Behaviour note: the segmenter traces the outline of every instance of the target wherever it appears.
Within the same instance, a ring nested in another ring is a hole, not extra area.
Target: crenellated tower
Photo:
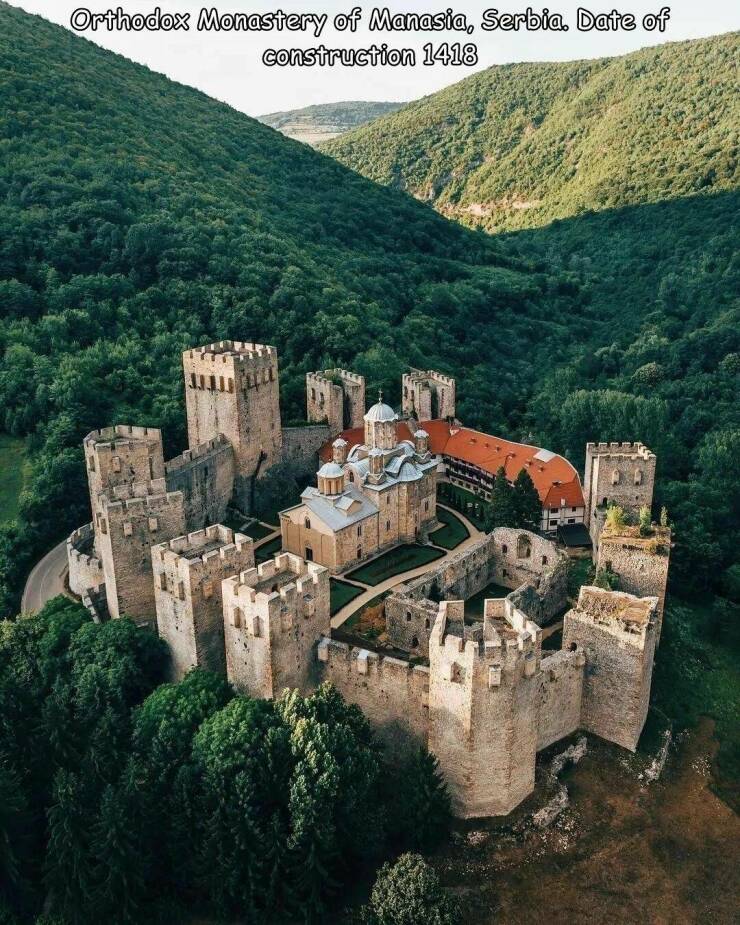
[[[317,647],[320,638],[330,633],[329,571],[323,567],[294,555],[286,553],[223,581],[223,607],[226,653],[227,677],[237,689],[254,697],[274,698],[287,688],[295,688],[305,695],[316,687]]]
[[[629,514],[637,515],[642,506],[652,507],[656,464],[656,455],[641,443],[587,443],[586,450],[584,488],[586,525],[596,548],[603,525],[607,507],[612,504],[620,506]]]
[[[184,352],[183,361],[189,445],[191,449],[224,435],[231,443],[235,454],[235,501],[244,511],[251,508],[253,483],[281,458],[282,436],[279,400],[278,361],[276,348],[270,346],[232,341],[222,341]]]
[[[405,417],[411,416],[421,421],[443,418],[454,419],[456,412],[456,384],[454,379],[433,370],[425,370],[412,369],[402,376],[402,412]]]
[[[308,422],[327,423],[332,436],[346,429],[362,427],[365,408],[365,381],[364,377],[346,370],[337,368],[318,372],[306,373],[306,390],[307,418]]]
[[[540,658],[540,629],[519,613],[507,608],[504,600],[486,601],[485,626],[472,629],[464,626],[464,602],[442,602],[429,641],[430,677],[429,702],[429,749],[437,756],[449,788],[455,814],[465,818],[507,814],[533,790],[538,733],[538,674]]]
[[[222,593],[222,583],[226,578],[254,566],[253,542],[249,537],[217,524],[153,546],[151,552],[158,633],[168,644],[171,653],[172,679],[179,680],[192,668],[198,667],[226,674]]]

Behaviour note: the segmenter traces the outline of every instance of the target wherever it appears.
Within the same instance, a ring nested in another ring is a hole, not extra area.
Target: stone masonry
[[[152,547],[151,551],[158,633],[168,643],[171,654],[171,678],[179,681],[191,668],[200,667],[224,674],[226,670],[225,658],[222,583],[224,579],[254,566],[253,542],[250,538],[221,525],[213,525]]]
[[[345,429],[362,427],[365,410],[365,379],[361,376],[343,369],[332,369],[321,372],[306,373],[306,386],[307,418],[308,422],[327,423],[332,438]]]
[[[456,411],[456,385],[454,379],[432,370],[425,371],[413,369],[408,373],[402,375],[402,414],[424,421],[440,418],[454,418]]]
[[[282,434],[279,399],[278,364],[277,352],[274,347],[251,343],[222,341],[184,352],[183,361],[189,445],[191,449],[224,435],[233,447],[236,461],[235,488],[236,501],[245,510],[250,510],[253,481],[281,459]]]

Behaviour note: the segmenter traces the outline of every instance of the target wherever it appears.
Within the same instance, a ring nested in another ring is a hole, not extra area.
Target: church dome
[[[343,477],[344,471],[341,466],[333,462],[327,462],[319,469],[317,475],[322,478],[326,478],[330,479]]]
[[[396,415],[392,408],[381,401],[379,401],[369,409],[364,418],[365,422],[379,423],[392,422],[396,420]]]

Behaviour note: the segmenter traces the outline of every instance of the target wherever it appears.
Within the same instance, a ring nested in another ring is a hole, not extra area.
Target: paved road
[[[41,609],[48,600],[66,591],[64,586],[67,573],[67,562],[66,539],[50,551],[32,570],[27,581],[22,598],[21,609],[23,613],[34,613]]]
[[[426,573],[431,569],[438,567],[447,560],[460,553],[479,541],[485,534],[477,529],[468,519],[457,511],[451,511],[463,521],[470,533],[469,537],[452,550],[446,552],[444,556],[418,567],[392,577],[377,585],[370,586],[358,581],[351,581],[354,585],[368,588],[362,594],[355,598],[338,611],[331,620],[331,627],[338,628],[351,616],[375,597],[396,586]],[[338,579],[345,580],[342,575],[337,575]]]

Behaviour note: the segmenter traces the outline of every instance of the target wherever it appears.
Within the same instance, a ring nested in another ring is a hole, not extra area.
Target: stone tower
[[[117,486],[148,482],[163,478],[165,473],[161,430],[128,425],[118,425],[91,432],[83,441],[93,520],[97,535],[101,503],[100,496]]]
[[[667,584],[671,545],[671,530],[653,525],[652,536],[641,537],[637,529],[627,527],[617,534],[610,530],[600,534],[596,569],[615,572],[619,579],[619,590],[641,597],[658,597],[656,644],[660,639]]]
[[[484,629],[463,627],[464,602],[442,602],[429,641],[430,677],[429,700],[429,750],[437,756],[449,788],[455,814],[464,818],[507,814],[533,790],[538,731],[538,672],[540,657],[540,629],[516,612],[505,612],[505,601],[487,601]]]
[[[275,347],[232,341],[224,341],[183,352],[183,360],[189,445],[191,449],[216,438],[222,433],[234,447],[236,468],[235,479],[235,501],[245,510],[250,509],[253,482],[280,460],[282,443],[277,354]]]
[[[329,573],[327,569],[291,554],[285,553],[223,582],[223,611],[228,679],[237,689],[254,697],[274,698],[287,688],[296,688],[303,694],[309,694],[316,686],[317,647],[321,636],[330,633]]]
[[[185,501],[182,492],[167,492],[165,479],[115,487],[99,497],[101,506],[98,528],[98,548],[103,567],[108,610],[112,619],[127,615],[139,624],[155,627],[155,604],[151,554],[151,546],[181,535],[186,531],[186,516]]]
[[[253,540],[222,525],[213,525],[151,548],[158,635],[168,643],[172,661],[172,680],[180,680],[191,668],[198,667],[224,674],[226,670],[224,644],[222,585],[224,579],[254,566]]]
[[[365,443],[369,450],[391,451],[397,446],[397,416],[391,407],[382,402],[382,391],[377,403],[370,408],[364,416]]]
[[[586,449],[584,489],[586,512],[586,526],[596,544],[603,522],[603,517],[608,504],[615,504],[632,514],[638,514],[640,507],[652,505],[656,463],[656,455],[641,443],[588,443]]]
[[[585,653],[586,663],[581,708],[581,729],[635,752],[647,716],[656,638],[658,601],[656,597],[639,598],[627,593],[602,590],[596,587],[582,586],[576,606],[565,615],[563,634],[563,651],[575,647]]]
[[[365,408],[365,378],[343,369],[331,369],[320,372],[306,373],[307,421],[319,423],[327,422],[332,437],[345,429],[362,427]]]
[[[456,384],[454,379],[432,370],[425,371],[413,369],[408,373],[402,375],[402,412],[404,416],[412,416],[421,421],[443,418],[454,418],[456,411]]]

